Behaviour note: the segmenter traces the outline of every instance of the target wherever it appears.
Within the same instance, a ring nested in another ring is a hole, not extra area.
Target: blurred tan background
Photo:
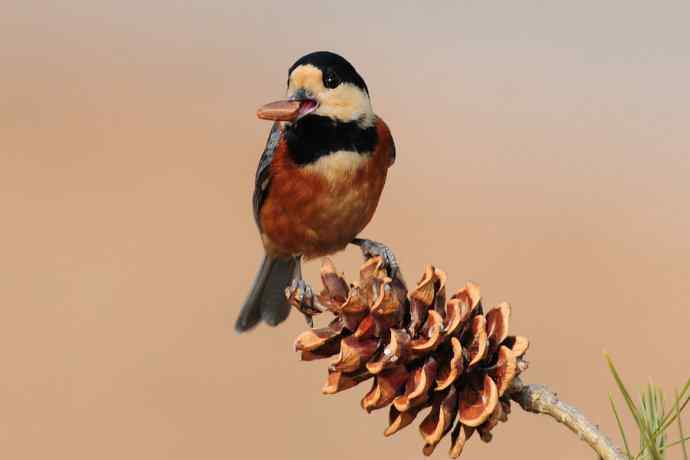
[[[387,411],[366,415],[357,405],[368,384],[330,398],[320,395],[326,363],[299,363],[291,341],[305,326],[298,314],[276,330],[262,327],[242,337],[234,334],[233,323],[262,255],[250,205],[254,171],[270,125],[255,119],[255,108],[282,95],[289,64],[307,52],[325,48],[343,54],[361,71],[371,90],[375,110],[389,123],[398,145],[398,157],[375,218],[364,235],[387,242],[396,250],[409,280],[415,281],[428,261],[448,270],[453,290],[469,279],[481,284],[487,306],[506,299],[514,305],[513,330],[531,337],[529,381],[547,384],[583,410],[619,441],[606,395],[615,388],[601,356],[604,348],[612,354],[628,382],[637,389],[651,378],[668,392],[690,376],[687,330],[690,323],[690,39],[688,2],[465,2],[380,4],[353,1],[336,3],[183,1],[9,1],[0,17],[0,459],[174,459],[283,458],[288,459],[421,458],[421,438],[413,426],[391,439],[382,438]],[[488,446],[473,438],[465,458],[591,459],[589,449],[552,420],[515,411]],[[353,248],[335,257],[339,268],[353,274],[360,260]],[[305,274],[315,281],[319,263],[310,263]],[[434,455],[445,459],[446,440]]]

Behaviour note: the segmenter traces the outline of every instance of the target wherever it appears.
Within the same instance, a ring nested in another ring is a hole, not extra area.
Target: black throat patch
[[[372,153],[376,146],[378,139],[376,127],[362,128],[355,122],[337,122],[331,118],[315,115],[308,115],[293,124],[286,127],[285,134],[288,150],[291,158],[297,165],[306,165],[314,162],[321,157],[341,150],[352,151],[364,154]]]

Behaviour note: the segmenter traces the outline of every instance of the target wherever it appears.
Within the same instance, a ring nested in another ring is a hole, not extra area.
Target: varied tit
[[[288,70],[287,99],[262,106],[257,113],[260,118],[275,121],[257,168],[253,198],[253,211],[265,252],[264,258],[249,295],[242,307],[235,326],[238,332],[249,330],[262,320],[273,327],[288,317],[290,307],[285,295],[286,286],[301,281],[300,259],[310,259],[334,253],[352,243],[360,246],[366,252],[382,255],[389,266],[395,264],[394,257],[386,247],[376,242],[357,238],[374,214],[385,183],[388,169],[395,161],[395,146],[387,125],[373,112],[367,86],[361,76],[349,62],[337,54],[322,51],[309,54],[296,61]]]

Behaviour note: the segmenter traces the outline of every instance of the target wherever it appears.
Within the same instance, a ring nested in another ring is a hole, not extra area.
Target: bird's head
[[[297,123],[303,118],[311,115],[331,118],[336,122],[350,123],[355,122],[362,127],[368,127],[373,124],[374,118],[367,87],[363,79],[349,62],[335,53],[321,51],[308,54],[296,61],[289,69],[287,85],[287,100],[274,102],[263,106],[256,112],[259,118],[290,123]]]

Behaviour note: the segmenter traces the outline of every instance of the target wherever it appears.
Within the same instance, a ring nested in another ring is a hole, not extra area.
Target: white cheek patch
[[[348,151],[337,151],[321,157],[318,160],[303,167],[305,172],[317,175],[326,180],[332,188],[339,184],[348,183],[357,171],[357,170],[363,166],[366,159],[369,158],[370,154]]]
[[[315,113],[337,119],[344,122],[359,121],[360,127],[367,128],[374,124],[374,116],[369,97],[363,90],[349,83],[344,83],[329,91],[325,91],[318,96],[320,106]]]

